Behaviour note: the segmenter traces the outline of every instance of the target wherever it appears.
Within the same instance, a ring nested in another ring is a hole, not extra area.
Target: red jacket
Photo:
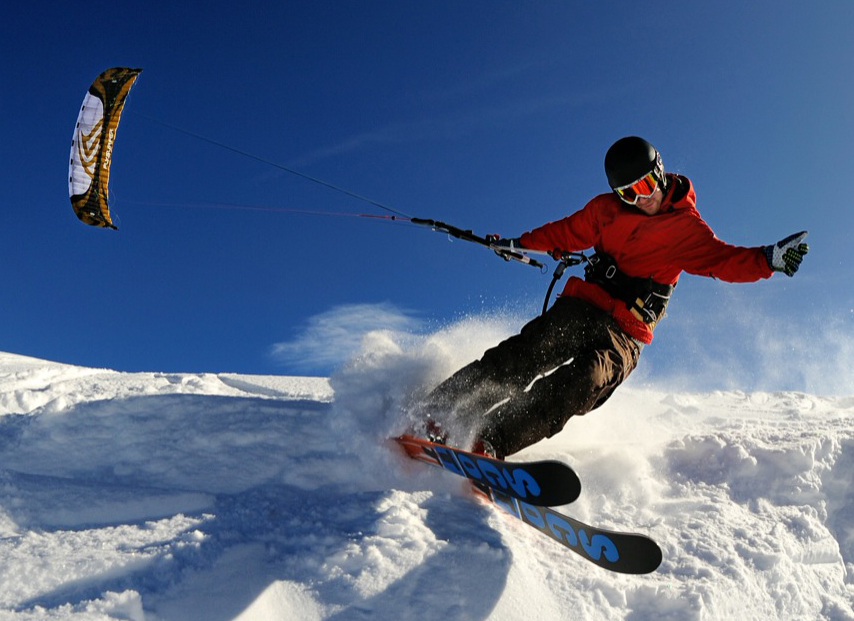
[[[710,277],[730,282],[751,282],[770,277],[772,273],[761,247],[748,248],[729,245],[718,239],[696,210],[696,197],[691,182],[685,177],[669,174],[669,189],[658,214],[647,216],[634,207],[624,203],[613,193],[597,196],[578,212],[561,220],[547,224],[521,236],[520,245],[524,248],[541,251],[578,252],[592,247],[613,257],[621,271],[631,277],[650,278],[659,283],[675,285],[681,272]],[[652,340],[652,327],[636,319],[629,311],[624,302],[614,299],[599,286],[574,277],[569,279],[561,295],[580,298],[611,314],[627,334],[648,345]]]

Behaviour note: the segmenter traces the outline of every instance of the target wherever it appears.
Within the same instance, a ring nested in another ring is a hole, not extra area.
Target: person
[[[594,197],[582,210],[512,239],[490,238],[496,248],[520,251],[546,252],[559,259],[566,253],[595,249],[585,268],[584,279],[572,276],[553,305],[543,314],[438,385],[418,404],[416,411],[427,439],[464,447],[468,441],[472,451],[503,458],[560,431],[571,417],[582,415],[601,406],[636,367],[640,353],[651,340],[682,272],[735,283],[754,282],[781,272],[793,277],[808,249],[805,230],[769,246],[737,247],[719,240],[697,212],[695,191],[688,177],[665,172],[659,152],[648,141],[632,135],[616,141],[606,153],[604,167],[611,192]]]

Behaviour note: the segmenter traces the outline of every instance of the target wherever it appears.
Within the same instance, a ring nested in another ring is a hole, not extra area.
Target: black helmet
[[[605,170],[609,185],[613,189],[626,186],[639,180],[652,171],[664,190],[665,180],[664,170],[660,154],[650,143],[640,137],[632,136],[623,138],[613,144],[606,153],[604,164]]]

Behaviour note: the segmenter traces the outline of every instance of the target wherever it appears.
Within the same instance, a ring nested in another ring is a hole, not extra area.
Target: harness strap
[[[626,303],[626,307],[636,318],[654,329],[658,321],[664,317],[665,310],[675,286],[658,283],[650,278],[641,278],[631,277],[620,271],[614,259],[603,252],[598,252],[589,258],[585,270],[585,281],[601,286],[610,296]]]

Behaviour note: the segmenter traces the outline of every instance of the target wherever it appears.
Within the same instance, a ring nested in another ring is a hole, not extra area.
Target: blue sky
[[[316,177],[411,215],[443,220],[477,232],[513,236],[577,210],[607,188],[601,163],[608,145],[625,134],[641,134],[660,148],[666,169],[688,175],[696,185],[700,212],[722,239],[738,245],[765,245],[807,228],[812,250],[798,276],[739,286],[683,276],[669,314],[644,356],[647,374],[677,375],[693,368],[708,388],[723,384],[724,369],[749,371],[744,387],[810,389],[795,372],[769,382],[775,366],[817,365],[816,375],[850,375],[854,298],[851,238],[854,222],[848,185],[854,178],[853,4],[846,0],[813,3],[764,0],[749,3],[619,2],[266,2],[241,5],[216,1],[205,3],[103,2],[16,4],[4,9],[0,101],[6,149],[3,160],[6,218],[0,233],[5,295],[0,310],[0,350],[81,365],[127,370],[192,371],[329,375],[337,356],[300,356],[312,347],[334,351],[324,326],[352,335],[366,316],[406,330],[429,330],[470,314],[508,310],[522,318],[537,313],[550,278],[524,266],[504,263],[488,252],[412,226],[344,216],[301,214],[292,210],[382,215],[375,207],[170,128],[180,128]],[[143,67],[118,130],[111,183],[117,232],[92,229],[76,221],[67,199],[67,161],[73,125],[87,87],[102,70],[115,66]]]

